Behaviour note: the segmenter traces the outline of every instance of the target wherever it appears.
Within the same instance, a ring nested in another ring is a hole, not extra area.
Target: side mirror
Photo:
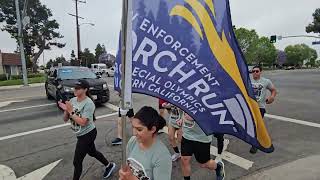
[[[97,74],[97,79],[99,79],[103,77],[99,74]]]

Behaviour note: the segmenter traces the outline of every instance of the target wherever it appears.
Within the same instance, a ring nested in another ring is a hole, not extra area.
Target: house
[[[8,74],[9,76],[12,75],[20,75],[22,72],[22,65],[21,61],[20,54],[12,53],[2,53],[0,50],[0,74]]]

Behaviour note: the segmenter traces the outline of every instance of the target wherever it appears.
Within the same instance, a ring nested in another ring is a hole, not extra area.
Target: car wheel
[[[49,93],[47,89],[47,87],[45,87],[45,89],[46,95],[48,100],[53,100],[54,99]]]

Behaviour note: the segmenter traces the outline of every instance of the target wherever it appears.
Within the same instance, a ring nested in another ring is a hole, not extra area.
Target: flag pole
[[[122,71],[121,80],[121,110],[128,110],[128,109],[125,104],[125,94],[127,93],[125,88],[126,64],[126,54],[127,34],[127,27],[128,7],[128,0],[123,0],[122,3],[122,17],[121,36],[121,60],[122,68],[121,66]],[[126,113],[121,113],[122,131],[122,142],[123,140],[122,147],[122,166],[124,167],[126,164],[126,147],[127,143],[126,124]]]

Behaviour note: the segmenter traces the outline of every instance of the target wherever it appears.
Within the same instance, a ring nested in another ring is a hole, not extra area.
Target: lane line
[[[112,110],[117,111],[119,110],[119,107],[114,105],[110,103],[106,103],[105,106]]]
[[[0,137],[0,141],[6,140],[14,138],[23,136],[37,133],[51,130],[59,128],[65,127],[70,125],[70,123],[66,123],[58,125],[57,125],[44,128],[33,130],[25,132],[15,134],[2,137]],[[117,112],[115,113],[113,113],[109,114],[96,117],[96,119],[100,119],[116,115],[119,113]]]
[[[32,98],[43,97],[47,97],[42,95],[41,96],[37,96],[33,95],[34,96],[25,96],[21,97],[7,98],[1,99],[1,101],[14,100],[23,100]]]
[[[287,122],[289,122],[302,125],[306,126],[317,127],[315,128],[320,128],[320,124],[306,121],[294,119],[293,118],[289,118],[275,115],[267,114],[264,116],[266,117],[282,121]]]
[[[1,109],[0,113],[7,112],[15,111],[20,110],[30,109],[35,108],[49,106],[56,105],[56,103],[51,103],[47,104],[40,105],[25,107],[12,109],[2,110]]]
[[[251,161],[234,154],[227,151],[223,151],[222,154],[222,159],[224,159],[229,162],[238,166],[244,169],[248,170],[252,167],[254,162]],[[211,146],[210,149],[210,154],[215,156],[219,155],[217,153],[217,148],[215,146]],[[168,133],[168,127],[164,127],[163,130],[167,135]]]

